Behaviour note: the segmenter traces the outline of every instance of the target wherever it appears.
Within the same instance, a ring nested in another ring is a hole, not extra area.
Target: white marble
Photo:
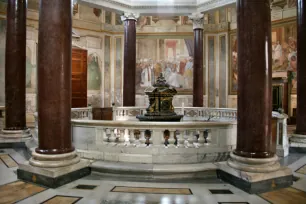
[[[71,172],[76,171],[85,167],[88,167],[90,163],[88,160],[84,160],[84,159],[79,162],[75,164],[69,166],[54,168],[43,168],[35,167],[29,164],[29,162],[25,162],[25,163],[19,165],[19,169],[29,172],[30,172],[42,175],[49,177],[55,178],[60,176],[63,175],[67,174]]]
[[[292,175],[292,171],[291,169],[287,167],[283,167],[279,168],[279,170],[271,172],[260,173],[248,172],[235,169],[231,167],[225,162],[221,162],[217,164],[217,165],[219,169],[245,181],[250,182],[256,182],[260,181],[267,180],[280,177],[288,176]]]

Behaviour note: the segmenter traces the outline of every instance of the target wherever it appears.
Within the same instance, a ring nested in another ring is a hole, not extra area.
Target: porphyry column
[[[298,0],[297,7],[297,65],[297,111],[296,130],[290,139],[291,147],[299,147],[306,148],[306,94],[305,96],[306,90],[306,60],[305,56],[306,52],[306,0]]]
[[[7,5],[7,28],[6,41],[5,64],[5,128],[1,132],[0,137],[9,138],[18,138],[29,137],[31,136],[30,131],[26,126],[26,97],[25,93],[26,67],[26,18],[27,4],[26,0],[8,0]]]
[[[203,34],[204,18],[204,14],[194,14],[191,16],[189,16],[189,19],[193,21],[194,39],[194,59],[193,78],[193,106],[196,107],[203,107]]]
[[[71,125],[71,77],[72,21],[72,7],[71,0],[40,0],[39,28],[38,47],[38,142],[38,146],[32,154],[32,158],[29,160],[29,164],[21,165],[18,171],[18,178],[33,181],[49,187],[57,187],[71,181],[81,177],[89,173],[89,170],[83,165],[72,144]],[[58,170],[62,167],[64,167],[63,171]],[[63,180],[57,177],[65,177]],[[44,167],[44,171],[40,170]],[[68,169],[64,168],[70,166]]]
[[[124,67],[123,88],[123,106],[135,106],[135,98],[136,90],[135,92],[136,66],[136,23],[138,17],[140,17],[136,14],[130,13],[125,13],[121,18],[124,23]]]
[[[292,174],[291,169],[285,167],[281,168],[275,153],[276,151],[275,138],[272,138],[271,126],[272,112],[272,100],[271,96],[272,86],[272,71],[271,18],[270,0],[237,0],[237,28],[238,50],[238,105],[237,144],[236,148],[231,155],[227,165],[221,166],[219,176],[224,180],[251,193],[258,193],[289,186],[292,184]]]

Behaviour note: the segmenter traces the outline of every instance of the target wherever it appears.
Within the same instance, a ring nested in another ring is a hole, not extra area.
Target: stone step
[[[95,174],[107,177],[116,177],[120,176],[120,178],[125,177],[123,178],[137,179],[144,180],[142,179],[151,180],[173,180],[196,179],[217,179],[217,166],[212,163],[190,164],[170,164],[166,165],[162,164],[140,164],[134,163],[116,162],[94,161],[90,166],[93,174]]]

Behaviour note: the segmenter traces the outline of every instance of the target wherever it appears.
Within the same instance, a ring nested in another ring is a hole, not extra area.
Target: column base
[[[17,175],[18,179],[19,179],[35,183],[44,186],[51,188],[56,188],[66,184],[72,182],[85,176],[90,175],[91,171],[89,166],[90,162],[87,160],[82,160],[77,163],[68,166],[53,168],[48,168],[32,166],[29,162],[24,163],[19,165],[19,169],[17,171]]]
[[[17,139],[30,138],[32,136],[31,132],[29,128],[28,128],[24,130],[8,130],[2,129],[0,132],[0,138],[9,139]]]
[[[75,151],[69,153],[61,154],[53,154],[55,155],[49,154],[50,155],[44,154],[40,154],[34,151],[32,153],[32,157],[29,161],[29,163],[30,165],[42,168],[56,168],[68,166],[75,164],[79,162],[80,162],[80,158]]]
[[[290,138],[290,152],[293,152],[306,153],[306,135],[296,134],[292,134]]]
[[[281,167],[276,156],[272,158],[263,159],[245,158],[240,157],[231,153],[231,159],[226,163],[219,163],[219,170],[217,170],[217,174],[219,178],[249,193],[254,194],[266,192],[274,190],[291,186],[293,182],[292,177],[292,170],[287,167]]]

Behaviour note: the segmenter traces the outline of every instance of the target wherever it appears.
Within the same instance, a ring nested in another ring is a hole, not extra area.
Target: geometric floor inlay
[[[18,165],[15,161],[11,156],[7,154],[2,154],[4,155],[0,155],[0,161],[1,159],[3,163],[9,168],[18,167]]]
[[[209,189],[209,191],[213,194],[233,194],[230,190],[226,189]]]
[[[79,184],[81,185],[77,185],[77,186],[73,188],[75,189],[88,190],[92,190],[96,188],[98,186],[94,185],[89,185]]]
[[[47,189],[46,188],[29,183],[26,183],[22,181],[17,181],[1,186],[0,187],[0,204],[3,204],[14,203],[18,201],[23,200],[34,195],[43,191]]]
[[[131,193],[139,193],[158,194],[169,194],[188,195],[192,195],[192,193],[190,189],[188,188],[161,188],[143,187],[132,187],[120,186],[116,186],[110,191],[112,192]]]
[[[42,204],[73,204],[77,202],[81,199],[83,198],[81,197],[67,196],[57,195],[41,203]]]
[[[300,190],[290,187],[288,188],[286,188],[265,193],[261,194],[259,194],[259,196],[268,201],[272,203],[279,204],[305,204],[306,202],[306,193]]]
[[[298,173],[306,175],[306,165],[303,166],[297,170],[295,171]]]

